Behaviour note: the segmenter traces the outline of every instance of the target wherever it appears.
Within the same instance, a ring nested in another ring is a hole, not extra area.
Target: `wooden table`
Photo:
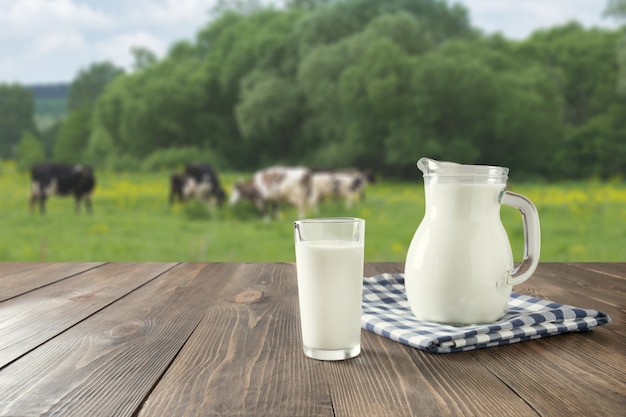
[[[614,322],[585,333],[572,333],[512,345],[453,354],[434,354],[416,350],[363,330],[361,356],[348,361],[322,362],[306,358],[301,349],[295,266],[287,263],[0,263],[0,416],[279,416],[573,416],[626,416],[626,327],[625,323],[626,263],[541,264],[534,276],[515,291],[580,307],[599,309],[609,314]],[[366,264],[366,275],[402,271],[404,265],[397,263]]]

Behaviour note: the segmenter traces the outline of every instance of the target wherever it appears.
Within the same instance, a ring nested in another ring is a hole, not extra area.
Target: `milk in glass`
[[[296,242],[297,273],[302,335],[305,349],[330,350],[346,349],[360,345],[360,328],[364,249],[363,242],[320,240]]]

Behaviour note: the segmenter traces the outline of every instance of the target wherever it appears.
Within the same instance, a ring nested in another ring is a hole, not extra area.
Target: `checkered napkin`
[[[508,303],[506,314],[499,321],[489,324],[458,327],[417,320],[412,314],[406,297],[403,274],[382,274],[364,279],[361,327],[377,334],[410,346],[431,352],[440,353],[458,352],[525,341],[567,332],[589,330],[593,327],[612,322],[607,314],[594,310],[583,309],[513,293]]]

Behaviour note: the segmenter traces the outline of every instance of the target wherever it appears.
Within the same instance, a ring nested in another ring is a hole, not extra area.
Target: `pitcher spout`
[[[457,163],[440,161],[425,157],[421,157],[417,163],[417,167],[423,172],[424,176],[431,174],[437,174],[441,169],[460,167],[463,165]]]
[[[417,166],[419,170],[423,172],[424,176],[425,175],[431,172],[431,166],[432,164],[438,162],[431,159],[425,157],[421,158],[417,161]]]

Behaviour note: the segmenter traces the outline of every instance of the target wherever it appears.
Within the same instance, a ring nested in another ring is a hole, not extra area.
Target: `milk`
[[[303,344],[305,349],[334,350],[351,348],[360,344],[360,328],[364,251],[363,243],[348,241],[325,241],[305,241],[296,243],[297,275]]]
[[[416,317],[423,320],[454,324],[487,323],[499,319],[503,314],[512,288],[509,279],[514,264],[508,237],[501,222],[499,197],[504,188],[503,184],[444,183],[432,184],[426,183],[425,188],[427,206],[424,217],[410,245],[405,266],[405,280],[407,296],[411,309]]]

